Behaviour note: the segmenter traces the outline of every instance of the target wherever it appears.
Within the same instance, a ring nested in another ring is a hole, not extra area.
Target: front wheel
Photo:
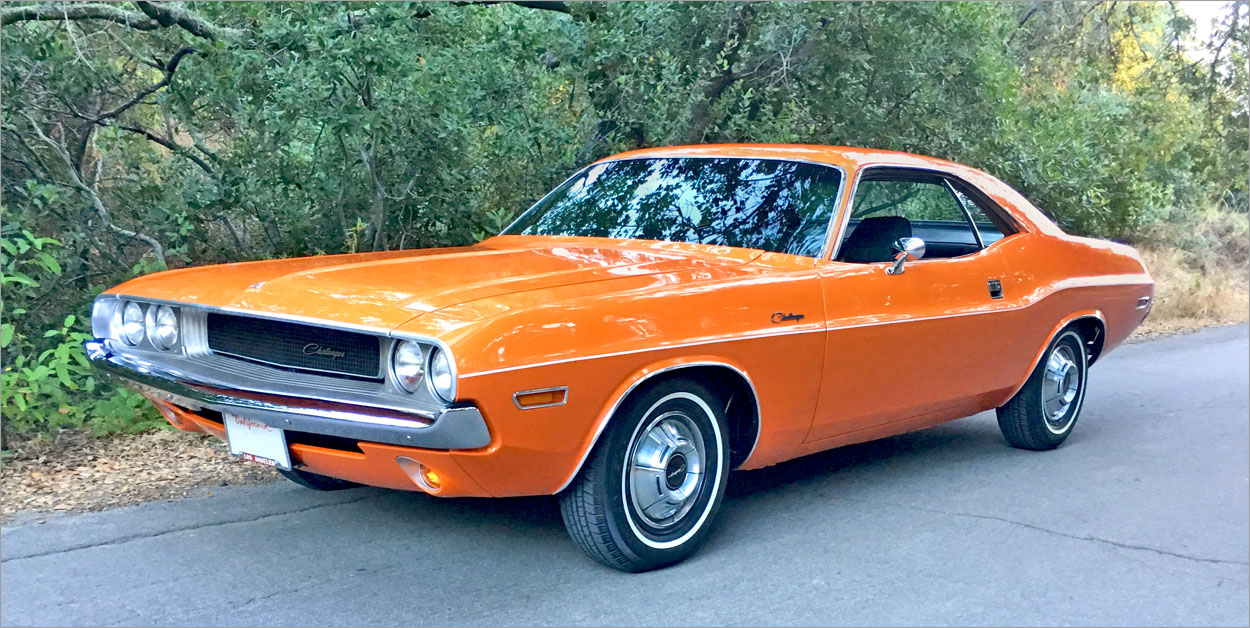
[[[1088,366],[1088,356],[1082,336],[1075,329],[1065,329],[1052,342],[1026,383],[1009,402],[997,410],[998,422],[1004,436],[1012,447],[1033,450],[1048,450],[1057,447],[1066,440],[1078,418],[1085,394]]]
[[[673,564],[687,557],[705,540],[722,501],[729,470],[727,422],[720,401],[704,386],[696,381],[675,379],[661,382],[630,398],[619,408],[608,429],[572,485],[560,497],[562,517],[571,537],[587,554],[607,566],[630,572],[646,571]]]

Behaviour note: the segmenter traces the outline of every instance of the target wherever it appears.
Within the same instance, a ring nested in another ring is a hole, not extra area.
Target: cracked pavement
[[[991,412],[916,433],[827,452],[759,471],[735,473],[714,535],[704,548],[684,564],[649,574],[624,575],[593,564],[567,539],[553,498],[440,500],[419,494],[366,489],[320,494],[288,483],[219,489],[212,498],[159,502],[99,513],[16,522],[0,531],[0,624],[9,625],[487,625],[921,624],[1246,625],[1250,619],[1250,455],[1247,326],[1232,326],[1123,347],[1093,367],[1086,407],[1071,439],[1057,451],[1041,453],[1008,449]]]

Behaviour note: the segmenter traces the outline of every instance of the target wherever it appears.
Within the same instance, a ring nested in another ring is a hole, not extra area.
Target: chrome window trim
[[[974,236],[974,240],[979,250],[985,249],[985,246],[977,225],[965,203],[959,198],[959,194],[948,178],[943,177],[942,180],[944,186],[960,209],[968,223]]]
[[[599,424],[589,445],[584,451],[573,472],[566,480],[553,494],[558,494],[568,487],[577,476],[612,418],[623,401],[636,389],[643,383],[656,376],[661,374],[683,369],[701,366],[714,366],[728,368],[740,375],[747,383],[750,389],[756,405],[756,417],[759,424],[752,446],[743,459],[743,465],[749,460],[758,444],[759,437],[763,430],[763,417],[759,402],[759,396],[754,383],[744,371],[728,363],[715,361],[698,361],[669,366],[647,373],[631,384],[614,402]]]
[[[497,235],[520,235],[518,234],[505,234],[508,231],[549,197],[569,182],[595,166],[616,162],[661,159],[733,159],[763,161],[774,161],[806,164],[828,168],[835,170],[840,174],[839,185],[834,197],[833,208],[826,226],[824,241],[819,254],[815,256],[801,255],[743,247],[728,247],[746,250],[758,250],[764,252],[818,260],[823,259],[829,245],[829,237],[846,189],[848,174],[844,167],[836,164],[798,158],[776,157],[724,156],[695,155],[640,156],[609,158],[591,163],[578,170],[555,187],[523,212]],[[684,243],[682,242],[665,240],[661,242]]]

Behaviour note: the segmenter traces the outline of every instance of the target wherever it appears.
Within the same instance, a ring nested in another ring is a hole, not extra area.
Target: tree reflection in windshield
[[[592,166],[540,202],[504,233],[515,235],[563,235],[684,242],[751,248],[814,257],[820,254],[842,175],[834,168],[804,163],[774,160],[721,158],[658,158],[614,161]]]

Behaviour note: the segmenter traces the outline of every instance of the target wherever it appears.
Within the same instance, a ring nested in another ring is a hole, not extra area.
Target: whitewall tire
[[[634,572],[656,569],[685,559],[706,539],[723,499],[729,470],[728,430],[723,409],[717,397],[698,381],[671,378],[636,392],[618,408],[608,427],[573,483],[561,495],[561,512],[570,535],[591,557],[612,568]]]

